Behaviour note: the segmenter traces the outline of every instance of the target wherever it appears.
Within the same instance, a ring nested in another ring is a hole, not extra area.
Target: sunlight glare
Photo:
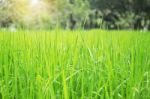
[[[38,5],[40,1],[38,0],[31,0],[31,4],[30,2],[31,6],[33,6]]]

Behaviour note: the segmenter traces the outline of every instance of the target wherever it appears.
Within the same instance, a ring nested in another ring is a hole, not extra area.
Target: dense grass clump
[[[1,31],[0,36],[0,98],[5,99],[150,99],[150,35],[149,33],[134,32],[126,31],[102,31],[98,30],[86,31],[58,31],[46,32],[41,32],[21,31],[13,33]]]

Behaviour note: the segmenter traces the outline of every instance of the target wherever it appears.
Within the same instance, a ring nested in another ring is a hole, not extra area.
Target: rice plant
[[[67,31],[57,30],[55,31],[19,31],[14,33],[6,31],[1,31],[0,34],[0,99],[149,99],[150,97],[150,45],[149,47],[150,39],[150,33],[142,33],[138,31],[108,31],[96,30],[84,31],[80,30],[74,31]]]

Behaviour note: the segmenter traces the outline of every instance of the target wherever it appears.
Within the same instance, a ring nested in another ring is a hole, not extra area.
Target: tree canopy
[[[79,28],[83,27],[88,28],[99,28],[97,27],[106,28],[113,28],[117,29],[130,28],[146,28],[150,27],[150,21],[149,23],[150,17],[150,0],[0,0],[0,27],[8,28],[12,26],[13,26],[17,28],[29,28],[27,29],[34,28],[44,28],[51,29],[57,27],[67,29],[65,28],[70,28],[72,25],[72,28]]]

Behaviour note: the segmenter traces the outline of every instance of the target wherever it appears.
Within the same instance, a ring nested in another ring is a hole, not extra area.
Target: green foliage
[[[134,28],[134,24],[136,19],[137,19],[138,15],[137,17],[133,12],[126,12],[122,14],[119,16],[119,21],[115,21],[117,22],[115,24],[119,27],[117,28],[126,29]]]
[[[13,27],[17,28],[34,29],[47,29],[62,28],[67,29],[74,25],[73,27],[78,28],[82,28],[86,27],[91,28],[115,29],[150,29],[150,23],[149,25],[150,17],[150,1],[148,0],[38,0],[38,3],[34,4],[32,0],[3,0],[0,4],[0,27],[9,28]],[[95,11],[99,11],[100,15],[96,15]],[[114,16],[112,15],[114,15],[119,18],[114,18]],[[92,14],[92,18],[88,17]],[[106,18],[105,17],[110,17],[108,18],[110,19]],[[140,22],[137,21],[140,20]],[[104,20],[107,19],[109,20]],[[134,28],[137,27],[139,28]]]
[[[69,28],[70,23],[69,22],[69,18],[72,13],[73,17],[77,22],[77,27],[80,28],[82,24],[89,12],[89,5],[88,1],[84,0],[75,0],[72,2],[67,1],[69,0],[57,0],[58,2],[56,3],[57,5],[56,9],[57,7],[58,19],[57,24],[61,23],[60,24],[60,26],[63,26],[65,28]]]
[[[128,99],[150,99],[150,84],[149,82],[150,78],[149,74],[150,70],[150,49],[149,44],[150,40],[150,36],[149,32],[117,31],[110,31],[94,30],[86,32],[87,31],[63,31],[57,30],[49,32],[45,31],[20,31],[12,33],[13,32],[1,31],[0,34],[0,89],[0,97],[3,97],[5,99],[13,99],[11,98],[20,99],[79,99],[83,98],[94,99],[121,99],[119,98]]]

